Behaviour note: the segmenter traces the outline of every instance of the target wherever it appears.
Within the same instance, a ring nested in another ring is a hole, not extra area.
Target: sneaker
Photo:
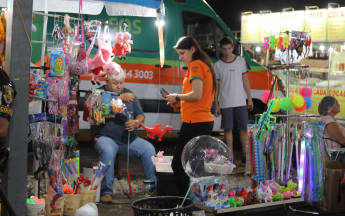
[[[109,194],[105,194],[101,196],[100,201],[104,203],[108,203],[112,202],[112,196]]]
[[[242,153],[241,164],[241,165],[245,166],[246,164],[246,153]]]

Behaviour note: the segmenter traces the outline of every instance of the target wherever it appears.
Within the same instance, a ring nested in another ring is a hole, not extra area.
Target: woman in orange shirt
[[[177,184],[180,196],[185,196],[189,186],[189,178],[182,167],[181,156],[183,149],[188,142],[194,137],[202,135],[208,135],[212,132],[214,119],[211,113],[211,109],[216,86],[216,78],[214,70],[210,60],[204,51],[200,47],[196,40],[191,37],[182,37],[177,43],[175,47],[180,59],[185,64],[189,66],[188,71],[183,82],[183,89],[182,94],[171,94],[166,97],[166,101],[170,104],[181,100],[181,111],[182,124],[172,163],[172,168],[177,181]]]

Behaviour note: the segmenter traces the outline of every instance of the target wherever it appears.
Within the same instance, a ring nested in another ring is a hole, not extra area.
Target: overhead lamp
[[[307,10],[312,9],[319,9],[319,7],[317,6],[305,6],[306,11]]]
[[[330,9],[331,8],[338,7],[339,9],[340,5],[337,3],[328,3],[328,8]]]
[[[261,47],[257,46],[256,49],[257,52],[260,52],[261,51]]]
[[[248,11],[246,12],[242,12],[242,18],[243,20],[246,16],[247,15],[251,15],[254,13],[252,11]]]

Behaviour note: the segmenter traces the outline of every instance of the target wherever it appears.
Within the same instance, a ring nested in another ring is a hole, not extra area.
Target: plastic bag
[[[98,210],[97,206],[93,203],[88,203],[86,204],[80,208],[76,210],[75,214],[73,215],[76,216],[98,216]]]

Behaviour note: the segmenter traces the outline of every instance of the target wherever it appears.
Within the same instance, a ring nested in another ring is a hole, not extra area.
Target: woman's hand
[[[176,99],[177,94],[174,93],[172,94],[167,95],[165,99],[168,103],[166,104],[171,104],[177,102]]]
[[[138,124],[137,120],[131,120],[125,123],[125,130],[128,130],[130,132],[136,129]]]
[[[136,96],[132,93],[124,93],[120,95],[119,98],[120,99],[124,102],[126,103],[130,103],[134,101],[135,97]]]

